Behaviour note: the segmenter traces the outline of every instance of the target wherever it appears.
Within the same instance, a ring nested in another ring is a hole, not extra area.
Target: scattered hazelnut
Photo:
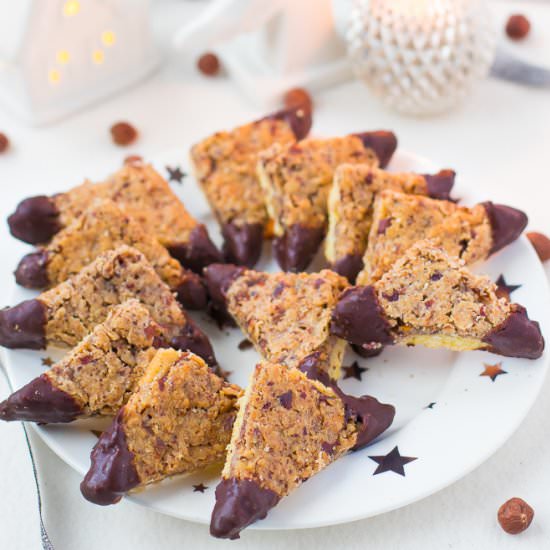
[[[5,134],[4,133],[0,133],[0,153],[3,153],[8,149],[9,145],[9,140]]]
[[[219,72],[220,68],[220,63],[218,57],[213,53],[209,52],[200,56],[197,62],[197,66],[200,71],[205,75],[210,76],[214,76]]]
[[[497,517],[499,523],[504,531],[510,534],[517,534],[527,529],[531,523],[534,515],[534,511],[523,499],[515,497],[507,501],[499,508]]]
[[[304,110],[311,111],[313,106],[312,99],[310,95],[305,89],[301,88],[293,88],[286,92],[283,99],[285,108],[289,108],[302,107]]]
[[[132,143],[137,139],[138,135],[138,131],[130,124],[126,122],[118,122],[111,127],[110,130],[112,138],[115,144],[122,146],[126,146]]]
[[[125,165],[132,164],[139,164],[143,163],[143,158],[139,155],[130,155],[126,157],[125,157],[124,161],[123,161]]]
[[[528,19],[524,15],[520,14],[516,14],[510,16],[507,22],[506,27],[506,33],[511,39],[516,40],[520,40],[526,37],[530,30],[531,25]]]
[[[545,235],[541,233],[537,232],[528,232],[527,236],[542,262],[546,261],[550,259],[550,239]]]

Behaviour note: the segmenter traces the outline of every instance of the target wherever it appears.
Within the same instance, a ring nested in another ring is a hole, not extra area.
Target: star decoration
[[[195,485],[193,485],[193,492],[197,492],[204,493],[207,488],[208,490],[208,486],[206,486],[202,483]]]
[[[102,434],[102,432],[97,430],[91,430],[91,431],[98,439]]]
[[[50,357],[43,357],[45,358],[41,358],[42,365],[50,367],[51,366],[55,363],[54,362]]]
[[[505,371],[501,368],[502,364],[501,362],[493,365],[486,364],[484,363],[485,370],[479,376],[485,376],[490,377],[493,383],[498,376],[503,374],[507,374],[507,371]]]
[[[510,294],[522,286],[523,285],[513,285],[507,284],[505,279],[503,275],[501,274],[496,281],[497,289],[496,293],[499,298],[505,297],[504,298],[510,299]]]
[[[174,167],[166,166],[166,169],[168,173],[169,180],[181,184],[184,177],[186,177],[186,174],[181,170],[179,166]]]
[[[430,402],[425,408],[429,409],[433,409],[436,404],[436,402]]]
[[[225,380],[228,381],[229,376],[234,372],[225,370],[220,367],[218,367],[218,375]]]
[[[344,379],[353,378],[357,379],[358,381],[362,381],[362,373],[367,372],[368,368],[360,366],[356,360],[349,366],[343,366],[342,368],[344,372]]]
[[[238,345],[238,349],[242,351],[253,348],[253,344],[250,340],[246,339],[243,339]]]
[[[417,459],[417,457],[409,457],[401,456],[396,445],[387,455],[375,456],[368,456],[372,460],[379,464],[373,474],[375,475],[389,471],[391,471],[405,477],[404,465],[405,465]]]

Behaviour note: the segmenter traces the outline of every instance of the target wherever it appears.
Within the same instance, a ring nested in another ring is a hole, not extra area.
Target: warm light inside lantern
[[[56,53],[56,59],[59,64],[67,64],[70,60],[70,55],[68,51],[66,50],[61,50]]]
[[[60,72],[59,71],[55,69],[51,69],[48,74],[48,78],[49,82],[53,85],[58,84],[61,78]]]
[[[73,16],[79,13],[80,9],[80,3],[76,0],[69,0],[67,1],[66,1],[63,7],[63,12],[64,16],[68,17]]]
[[[92,59],[95,64],[102,64],[104,61],[104,54],[103,50],[99,49],[97,49],[92,52]]]
[[[104,45],[108,47],[112,46],[114,45],[116,40],[116,36],[114,32],[109,30],[110,31],[104,31],[101,35],[101,40]]]

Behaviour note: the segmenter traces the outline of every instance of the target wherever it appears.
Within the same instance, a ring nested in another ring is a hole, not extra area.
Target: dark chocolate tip
[[[367,445],[387,429],[393,422],[395,415],[395,407],[389,404],[383,404],[373,397],[369,396],[356,397],[347,395],[340,395],[346,407],[347,414],[356,418],[358,433],[357,441],[352,450],[357,450]]]
[[[47,319],[46,312],[46,307],[43,303],[36,299],[33,299],[24,301],[13,307],[0,310],[0,345],[9,348],[16,349],[20,348],[35,349],[43,349],[46,347],[45,328]]]
[[[190,310],[202,310],[206,308],[207,304],[207,294],[205,286],[200,276],[194,272],[185,270],[187,271],[183,275],[181,284],[175,289],[178,301],[186,308]]]
[[[382,130],[377,131],[365,132],[355,134],[363,143],[365,148],[369,148],[374,151],[378,158],[381,169],[382,168],[386,167],[393,155],[397,147],[397,138],[393,132]]]
[[[224,239],[223,252],[227,261],[238,265],[243,265],[252,268],[259,260],[262,250],[264,226],[258,223],[239,226],[232,223],[222,224],[221,231]]]
[[[353,418],[357,424],[358,432],[358,437],[355,445],[352,450],[356,450],[365,446],[377,437],[389,427],[393,421],[395,414],[395,408],[391,405],[387,404],[383,404],[373,397],[369,396],[354,397],[344,393],[339,387],[336,382],[330,379],[327,373],[320,368],[314,352],[299,365],[299,369],[310,379],[318,381],[332,389],[344,404],[347,419]]]
[[[80,486],[82,495],[89,501],[96,504],[105,506],[118,502],[125,493],[140,484],[140,480],[133,462],[134,454],[129,451],[122,421],[122,416],[124,409],[121,409],[111,425],[100,437],[93,449],[91,455],[91,466]]]
[[[8,224],[11,234],[16,238],[31,244],[36,244],[48,242],[61,228],[59,220],[59,212],[54,202],[50,197],[44,196],[36,196],[21,201],[13,214],[8,217]]]
[[[518,304],[512,304],[513,310],[506,320],[500,325],[487,334],[482,340],[489,345],[488,351],[505,356],[532,359],[538,359],[543,354],[545,343],[538,322],[529,319],[525,308]]]
[[[40,423],[65,423],[74,421],[83,411],[71,395],[53,386],[47,375],[43,374],[12,394],[4,402],[0,403],[0,419],[7,421],[28,421]]]
[[[351,346],[354,352],[358,355],[363,358],[372,358],[377,356],[381,354],[384,348],[383,346],[377,344],[369,346],[368,344],[363,346],[352,344]]]
[[[337,304],[333,311],[330,329],[332,334],[366,349],[373,349],[382,345],[389,345],[394,343],[394,339],[375,292],[372,286],[347,288],[341,295]]]
[[[43,289],[49,285],[49,280],[47,271],[48,255],[47,250],[38,250],[38,251],[25,255],[21,260],[16,268],[15,275],[16,282],[23,287],[33,289]]]
[[[182,266],[200,274],[203,268],[213,263],[218,263],[223,261],[222,255],[211,240],[205,226],[201,224],[196,226],[191,232],[188,243],[174,244],[168,247],[170,254],[180,262]]]
[[[492,254],[500,250],[518,238],[528,224],[528,216],[523,212],[517,209],[507,206],[493,203],[489,201],[482,203],[488,216],[492,232],[492,246],[490,252]]]
[[[425,174],[424,178],[427,184],[428,196],[434,199],[445,200],[451,200],[450,193],[454,184],[456,173],[455,171],[448,169],[444,169],[433,175]]]
[[[348,254],[339,259],[333,264],[332,269],[339,274],[347,278],[350,283],[354,284],[358,274],[362,269],[364,264],[363,263],[362,255],[358,254]]]
[[[233,281],[243,273],[246,268],[230,264],[213,264],[204,269],[204,276],[210,300],[209,309],[212,316],[222,324],[227,324],[234,325],[234,321],[229,313],[228,314],[225,294]]]
[[[308,109],[299,106],[289,109],[281,110],[265,117],[267,119],[283,120],[289,124],[295,136],[296,140],[302,140],[308,135],[312,125],[312,116],[311,109]]]
[[[184,350],[188,350],[204,359],[204,360],[210,367],[215,368],[218,364],[211,343],[206,335],[196,324],[190,317],[187,317],[187,323],[179,335],[170,340],[170,345],[177,349]]]
[[[297,272],[304,271],[312,261],[322,242],[325,234],[325,227],[308,227],[296,224],[287,228],[284,235],[273,240],[273,246],[276,258],[279,265],[284,271]]]
[[[244,528],[258,520],[265,518],[269,510],[279,502],[280,498],[274,491],[263,488],[255,481],[246,479],[241,480],[231,479],[222,479],[215,492],[216,502],[211,517],[210,532],[214,537],[221,538],[238,539],[240,533]]]

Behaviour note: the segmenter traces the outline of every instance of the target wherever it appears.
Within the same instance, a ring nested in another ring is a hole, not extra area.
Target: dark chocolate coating
[[[365,148],[369,148],[374,151],[378,158],[381,169],[382,168],[386,167],[394,153],[397,147],[397,138],[393,132],[389,131],[380,130],[378,131],[365,132],[354,134],[362,140]]]
[[[347,278],[350,283],[354,285],[357,276],[364,266],[361,254],[348,254],[336,261],[331,267],[337,273]]]
[[[539,323],[529,319],[525,308],[518,304],[513,304],[513,311],[504,322],[486,335],[482,340],[489,345],[488,350],[494,353],[506,356],[533,359],[540,358],[544,350],[545,344],[544,339],[541,333]]]
[[[177,349],[184,350],[188,350],[203,358],[208,365],[213,368],[218,364],[211,344],[207,336],[196,324],[190,317],[187,317],[187,322],[181,333],[170,341],[170,345]]]
[[[240,265],[244,265],[251,268],[257,263],[261,255],[263,242],[264,226],[261,224],[247,224],[239,226],[232,223],[222,225],[221,230],[224,240],[223,250],[225,258],[228,262]]]
[[[188,243],[174,244],[168,247],[170,254],[180,262],[182,266],[191,270],[201,275],[203,268],[212,263],[222,262],[223,258],[221,253],[212,242],[204,225],[200,224],[191,231]]]
[[[233,281],[243,273],[245,268],[230,264],[213,264],[204,270],[204,278],[207,286],[208,294],[210,299],[209,310],[212,316],[222,324],[234,325],[235,324],[227,309],[226,299],[225,294]]]
[[[65,423],[74,421],[83,411],[71,395],[53,386],[46,374],[42,374],[9,396],[4,402],[0,403],[0,419],[7,421],[30,421],[40,423]]]
[[[283,110],[281,110],[265,117],[265,119],[273,119],[286,121],[291,128],[297,141],[304,139],[308,134],[312,125],[312,114],[310,109],[305,109],[298,105],[297,107]]]
[[[180,303],[186,308],[190,310],[202,310],[206,308],[207,304],[207,292],[200,276],[190,271],[187,271],[181,284],[176,288],[177,298]]]
[[[24,301],[13,307],[0,310],[0,345],[9,348],[16,349],[20,348],[35,349],[44,349],[46,345],[45,329],[47,318],[45,305],[37,299],[33,299]]]
[[[493,203],[489,201],[483,203],[491,225],[492,235],[492,246],[490,252],[492,254],[500,250],[518,238],[526,227],[529,219],[525,213],[517,209],[507,206]]]
[[[8,224],[11,234],[16,238],[31,244],[36,244],[48,242],[61,228],[59,220],[59,212],[54,202],[50,197],[44,196],[35,196],[21,201],[17,207],[15,212],[8,217]]]
[[[394,341],[390,327],[379,304],[374,288],[369,286],[347,288],[342,294],[336,306],[333,310],[330,329],[331,333],[353,344],[370,348],[370,344],[391,345]]]
[[[49,281],[47,269],[48,258],[48,254],[46,250],[40,250],[26,255],[21,259],[16,269],[15,274],[16,282],[23,287],[33,289],[43,289],[49,285]]]
[[[427,185],[429,197],[442,200],[451,200],[450,193],[454,184],[456,173],[452,170],[444,169],[433,175],[425,174],[424,177]]]
[[[363,358],[370,358],[375,357],[381,354],[384,348],[382,345],[375,344],[373,347],[368,345],[362,346],[351,344],[351,347],[356,354]]]
[[[279,502],[280,498],[274,491],[263,488],[255,481],[246,479],[242,480],[234,479],[222,479],[215,492],[216,502],[211,516],[210,531],[211,535],[218,538],[238,539],[241,530],[258,520],[265,518],[269,510]]]
[[[308,227],[297,224],[288,227],[283,235],[274,239],[273,246],[275,256],[279,265],[284,271],[297,272],[304,271],[312,261],[322,242],[325,234],[325,227]]]
[[[108,505],[117,503],[126,492],[140,484],[140,480],[133,462],[134,454],[129,451],[122,421],[123,408],[121,409],[108,429],[102,433],[92,451],[90,468],[80,486],[82,495],[90,502],[100,505]]]

